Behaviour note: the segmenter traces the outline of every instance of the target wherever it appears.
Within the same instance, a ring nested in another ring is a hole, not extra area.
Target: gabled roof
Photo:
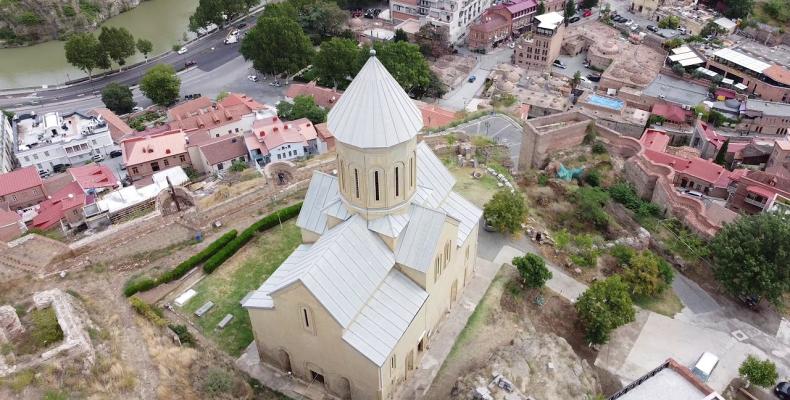
[[[32,221],[32,226],[36,228],[47,229],[57,224],[60,220],[64,218],[66,212],[76,207],[80,207],[93,202],[94,198],[85,194],[80,186],[77,182],[72,182],[55,193],[47,200],[41,203],[38,214]]]
[[[397,238],[409,222],[409,214],[398,214],[394,215],[387,215],[383,217],[368,221],[368,229],[383,235],[393,238]]]
[[[417,205],[412,205],[410,212],[410,222],[401,236],[399,240],[395,251],[396,261],[400,264],[421,272],[426,272],[433,263],[433,254],[438,247],[438,242],[447,216],[442,212],[438,210],[427,208]]]
[[[424,188],[421,194],[418,186],[418,197],[424,197],[423,205],[433,208],[437,207],[447,196],[450,192],[456,181],[452,175],[434,153],[433,153],[425,142],[420,142],[417,146],[417,185]]]
[[[406,93],[378,59],[372,50],[371,55],[338,102],[328,114],[328,127],[338,141],[360,148],[381,148],[393,146],[411,139],[422,129],[423,123],[420,111]]]
[[[470,202],[456,192],[451,192],[439,207],[443,210],[452,218],[459,221],[459,225],[457,239],[457,245],[459,246],[464,243],[478,223],[482,215],[483,211],[475,205]]]
[[[92,189],[105,188],[111,188],[118,185],[119,181],[112,172],[106,165],[89,164],[87,165],[68,168],[68,172],[84,191]]]
[[[327,214],[324,209],[335,201],[340,201],[337,178],[319,171],[314,171],[305,197],[301,211],[297,219],[296,224],[300,228],[305,229],[318,234],[322,234],[326,231],[327,219]]]
[[[0,196],[3,196],[21,191],[38,186],[42,185],[43,182],[37,170],[33,165],[28,167],[22,168],[4,174],[0,174]]]
[[[186,144],[185,133],[180,130],[144,137],[137,137],[125,140],[122,143],[123,158],[126,165],[129,166],[160,159],[165,157],[172,156],[186,152]]]
[[[0,209],[0,228],[15,224],[17,224],[21,221],[21,217],[18,213],[11,211]]]
[[[247,147],[243,137],[239,135],[233,135],[231,134],[224,137],[219,140],[200,146],[199,149],[206,161],[210,165],[214,165],[225,161],[232,160],[245,156],[247,153]]]

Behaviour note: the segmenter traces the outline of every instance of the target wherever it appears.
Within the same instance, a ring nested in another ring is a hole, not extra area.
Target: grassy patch
[[[300,229],[291,221],[283,224],[283,229],[275,227],[259,236],[253,244],[249,244],[242,251],[245,256],[242,260],[231,259],[211,275],[206,277],[193,288],[199,293],[190,302],[185,305],[184,310],[202,330],[204,334],[216,342],[221,349],[234,356],[238,356],[253,339],[248,313],[238,303],[248,292],[257,288],[264,280],[270,276],[301,242]],[[194,317],[194,311],[208,301],[212,301],[216,305],[201,318]],[[233,321],[222,330],[216,329],[217,324],[227,314],[235,315]]]
[[[453,189],[465,198],[480,207],[483,207],[498,189],[497,180],[492,176],[488,174],[482,169],[478,169],[483,175],[478,180],[472,177],[473,168],[462,168],[452,164],[447,167],[456,179],[456,184]]]
[[[638,297],[634,299],[634,303],[640,307],[647,310],[670,317],[671,318],[682,310],[683,306],[680,300],[671,288],[668,288],[657,296],[652,298],[648,297]]]
[[[464,328],[459,334],[446,360],[451,360],[457,355],[458,351],[464,347],[477,333],[479,329],[485,321],[491,311],[491,308],[497,306],[499,302],[499,297],[492,294],[497,293],[501,293],[502,286],[509,280],[508,276],[500,272],[488,288],[485,294],[468,319]]]
[[[16,349],[18,354],[33,354],[50,346],[63,339],[63,333],[58,323],[54,309],[49,307],[44,309],[31,311],[26,318],[30,320],[30,328],[21,338],[17,345]]]

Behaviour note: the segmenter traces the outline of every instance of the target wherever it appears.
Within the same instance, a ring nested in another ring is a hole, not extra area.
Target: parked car
[[[747,307],[753,311],[759,311],[760,296],[748,295],[743,294],[738,296],[738,300],[742,303]]]
[[[122,151],[120,150],[112,150],[109,154],[110,158],[116,158],[122,156]]]
[[[565,69],[568,67],[558,59],[557,60],[553,60],[555,61],[551,64],[555,67],[562,68],[560,69]]]
[[[569,19],[569,23],[573,23],[578,22],[581,18],[578,16],[574,16]]]
[[[658,32],[658,27],[651,25],[647,25],[646,29],[652,32]]]
[[[586,78],[593,82],[599,82],[601,78],[601,75],[599,74],[588,74]]]
[[[190,61],[186,61],[184,65],[184,68],[189,68],[189,67],[197,65],[197,62],[194,60],[188,60]]]
[[[144,110],[144,108],[139,106],[136,106],[132,108],[132,111],[135,112],[140,112]]]
[[[258,82],[259,79],[257,75],[249,75],[248,74],[247,79],[253,82]]]
[[[189,94],[184,96],[185,101],[186,100],[190,100],[195,99],[201,97],[201,95],[200,93],[197,93],[193,94]]]
[[[631,27],[630,30],[632,31],[636,31],[641,27],[638,24],[634,23]]]
[[[93,161],[97,163],[103,161],[105,158],[103,154],[97,153],[92,156],[92,161]]]
[[[584,17],[588,17],[592,15],[592,11],[589,9],[585,9],[582,15]]]
[[[188,51],[187,47],[183,46],[185,47],[182,47],[176,52],[180,55],[184,54]]]
[[[782,400],[790,400],[790,382],[779,382],[774,389],[774,395],[778,398]]]
[[[471,83],[475,82],[476,78],[476,76],[475,75],[471,75],[468,79],[468,82]]]
[[[65,164],[57,164],[53,165],[53,172],[58,173],[66,171],[66,170],[72,165],[67,163]]]
[[[696,197],[702,199],[706,198],[704,197],[706,196],[702,193],[694,190],[689,190],[691,189],[683,191],[683,193],[689,196]]]
[[[243,22],[241,23],[240,23],[236,25],[236,29],[242,29],[248,26],[248,24]]]
[[[52,173],[48,170],[38,170],[38,173],[41,178],[46,178],[50,176],[51,174]]]
[[[719,358],[715,355],[709,352],[703,352],[702,354],[692,368],[692,372],[704,382],[707,382],[716,367],[719,362]]]

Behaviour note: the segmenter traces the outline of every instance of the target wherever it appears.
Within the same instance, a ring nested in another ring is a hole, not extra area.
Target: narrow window
[[[309,329],[310,327],[310,323],[307,309],[306,308],[302,308],[303,317],[304,321],[304,327]]]
[[[374,184],[375,196],[375,200],[378,201],[380,200],[379,183],[379,172],[375,170],[374,175]]]
[[[346,189],[345,188],[344,179],[344,171],[345,173],[344,167],[344,163],[341,159],[340,164],[340,168],[339,181],[341,189],[342,190]]]
[[[359,178],[358,169],[354,169],[355,183],[355,194],[357,199],[359,199],[360,195],[359,182]]]
[[[409,162],[410,178],[410,187],[414,187],[414,162],[413,158],[410,158]]]
[[[396,357],[394,354],[391,359],[391,368],[394,369],[396,368]]]
[[[399,168],[397,167],[395,167],[395,197],[399,197]]]

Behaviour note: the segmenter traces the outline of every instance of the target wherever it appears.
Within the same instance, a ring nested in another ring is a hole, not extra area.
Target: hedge
[[[126,297],[130,297],[138,292],[145,291],[149,290],[157,286],[156,280],[149,278],[142,278],[133,280],[126,284],[123,291]]]
[[[131,305],[135,310],[139,314],[157,326],[161,327],[165,326],[167,322],[160,313],[157,309],[145,302],[137,296],[132,296],[129,300]]]
[[[255,233],[267,230],[277,225],[281,222],[297,216],[301,210],[302,202],[284,208],[266,216],[252,224],[239,235],[225,246],[224,248],[213,255],[204,263],[203,268],[206,273],[210,274],[225,262],[229,258],[235,254],[239,249],[252,239]]]
[[[237,232],[235,229],[226,233],[206,247],[206,248],[184,261],[174,268],[164,273],[157,278],[157,284],[167,283],[180,278],[193,268],[208,259],[230,242],[237,236]]]

